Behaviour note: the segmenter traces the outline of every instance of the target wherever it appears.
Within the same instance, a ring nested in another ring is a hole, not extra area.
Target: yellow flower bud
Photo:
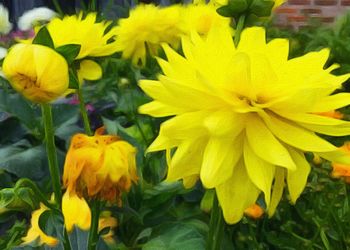
[[[52,49],[41,45],[31,44],[15,44],[10,50],[3,63],[3,72],[13,88],[31,101],[38,103],[47,103],[53,101],[65,93],[68,88],[69,84],[68,66],[66,60],[59,54]]]

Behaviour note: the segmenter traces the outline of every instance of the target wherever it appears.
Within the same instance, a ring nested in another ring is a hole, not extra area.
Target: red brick
[[[320,20],[325,23],[330,23],[334,22],[335,18],[336,17],[320,17]]]
[[[289,16],[287,17],[288,21],[293,22],[304,22],[308,19],[304,16]]]
[[[288,0],[288,3],[292,5],[310,5],[311,3],[311,1],[309,0]]]
[[[310,15],[311,14],[321,14],[322,12],[322,10],[321,9],[307,8],[308,9],[303,9],[300,11],[304,14]]]
[[[350,0],[342,0],[341,3],[342,6],[350,6]]]
[[[336,0],[316,0],[313,2],[317,5],[326,6],[330,6],[337,5],[338,1]]]
[[[278,8],[274,11],[275,13],[284,14],[295,14],[297,13],[297,9],[293,8],[281,7],[279,8]]]

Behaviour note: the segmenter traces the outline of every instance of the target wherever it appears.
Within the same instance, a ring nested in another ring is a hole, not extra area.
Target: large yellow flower
[[[112,23],[110,22],[96,22],[96,13],[89,13],[85,18],[82,12],[78,15],[66,16],[62,19],[58,18],[53,18],[47,26],[47,28],[52,38],[55,47],[57,47],[69,44],[77,44],[81,45],[80,53],[77,57],[78,60],[87,56],[97,57],[110,55],[116,52],[116,41],[113,40],[115,36],[113,28],[106,32],[107,27]]]
[[[178,54],[168,46],[163,46],[168,60],[158,60],[164,73],[158,81],[142,80],[140,86],[154,101],[140,107],[139,112],[157,117],[175,116],[162,124],[158,136],[148,149],[149,152],[163,150],[168,151],[168,181],[183,179],[184,185],[188,187],[194,184],[199,176],[205,188],[215,188],[227,223],[235,223],[240,220],[245,209],[255,203],[259,194],[263,192],[268,212],[272,215],[282,195],[284,184],[286,180],[292,203],[295,203],[305,186],[310,169],[309,165],[304,156],[305,151],[315,152],[322,157],[340,162],[349,162],[349,157],[330,143],[319,137],[315,133],[338,136],[350,134],[350,123],[316,114],[339,108],[350,104],[350,93],[331,95],[350,75],[334,76],[329,72],[337,66],[323,69],[329,55],[329,49],[309,53],[301,57],[288,60],[289,45],[287,39],[275,39],[266,44],[264,28],[254,27],[243,31],[239,45],[236,49],[228,29],[218,28],[210,30],[206,39],[195,34],[189,39],[183,39],[184,57]]]
[[[137,181],[135,157],[136,149],[128,143],[113,135],[103,135],[104,129],[102,128],[97,130],[94,136],[89,136],[82,134],[77,134],[73,136],[69,150],[67,154],[64,167],[63,182],[69,193],[75,193],[81,196],[86,195],[90,197],[97,196],[106,200],[115,200],[119,201],[122,192],[129,191],[132,183]]]
[[[38,240],[38,245],[46,244],[51,247],[55,247],[58,243],[58,239],[55,238],[47,235],[40,229],[39,224],[39,219],[41,214],[47,210],[49,210],[42,204],[40,204],[40,208],[37,210],[33,211],[31,221],[31,227],[28,231],[26,236],[22,238],[23,242],[23,244],[27,244],[31,243],[36,240]]]
[[[131,58],[134,65],[145,65],[146,61],[146,51],[148,50],[152,55],[156,55],[161,43],[167,43],[176,48],[180,41],[180,37],[183,33],[180,26],[180,16],[181,8],[178,6],[162,7],[157,7],[153,4],[145,5],[142,4],[131,10],[128,18],[120,19],[115,31],[117,38],[118,51],[121,51],[123,58]]]
[[[63,57],[52,49],[44,46],[31,44],[15,44],[10,50],[3,63],[3,71],[6,77],[14,89],[24,95],[28,99],[34,102],[41,103],[45,103],[53,101],[64,94],[68,87],[69,82],[68,71],[68,67],[67,63]]]

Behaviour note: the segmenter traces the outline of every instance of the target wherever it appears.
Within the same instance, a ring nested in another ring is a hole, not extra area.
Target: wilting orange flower
[[[332,176],[338,178],[343,177],[346,182],[349,183],[350,183],[350,165],[333,162],[332,165],[333,169],[332,174]],[[339,149],[345,151],[350,154],[350,142],[347,142]]]
[[[259,205],[255,204],[254,204],[249,207],[245,209],[244,213],[249,217],[254,218],[252,219],[257,219],[261,217],[264,213],[264,211]]]
[[[110,135],[103,135],[105,129],[102,127],[96,131],[95,136],[88,136],[84,134],[77,134],[73,136],[70,147],[67,154],[64,167],[63,182],[69,193],[76,193],[80,196],[97,197],[110,201],[119,200],[122,192],[129,191],[132,182],[136,183],[137,179],[135,157],[136,149],[126,141],[121,140],[118,136]]]

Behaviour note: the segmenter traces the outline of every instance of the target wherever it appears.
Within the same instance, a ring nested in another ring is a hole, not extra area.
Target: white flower
[[[7,49],[3,47],[0,47],[0,60],[4,58],[7,54]]]
[[[0,34],[5,34],[5,35],[9,33],[12,28],[12,24],[9,21],[9,14],[7,8],[5,8],[1,3],[0,5]]]
[[[27,11],[19,18],[18,23],[18,28],[23,31],[29,30],[33,28],[33,26],[34,26],[42,22],[47,22],[49,21],[56,16],[57,16],[57,13],[50,9],[45,7],[41,7],[37,8],[34,8],[28,11]]]

